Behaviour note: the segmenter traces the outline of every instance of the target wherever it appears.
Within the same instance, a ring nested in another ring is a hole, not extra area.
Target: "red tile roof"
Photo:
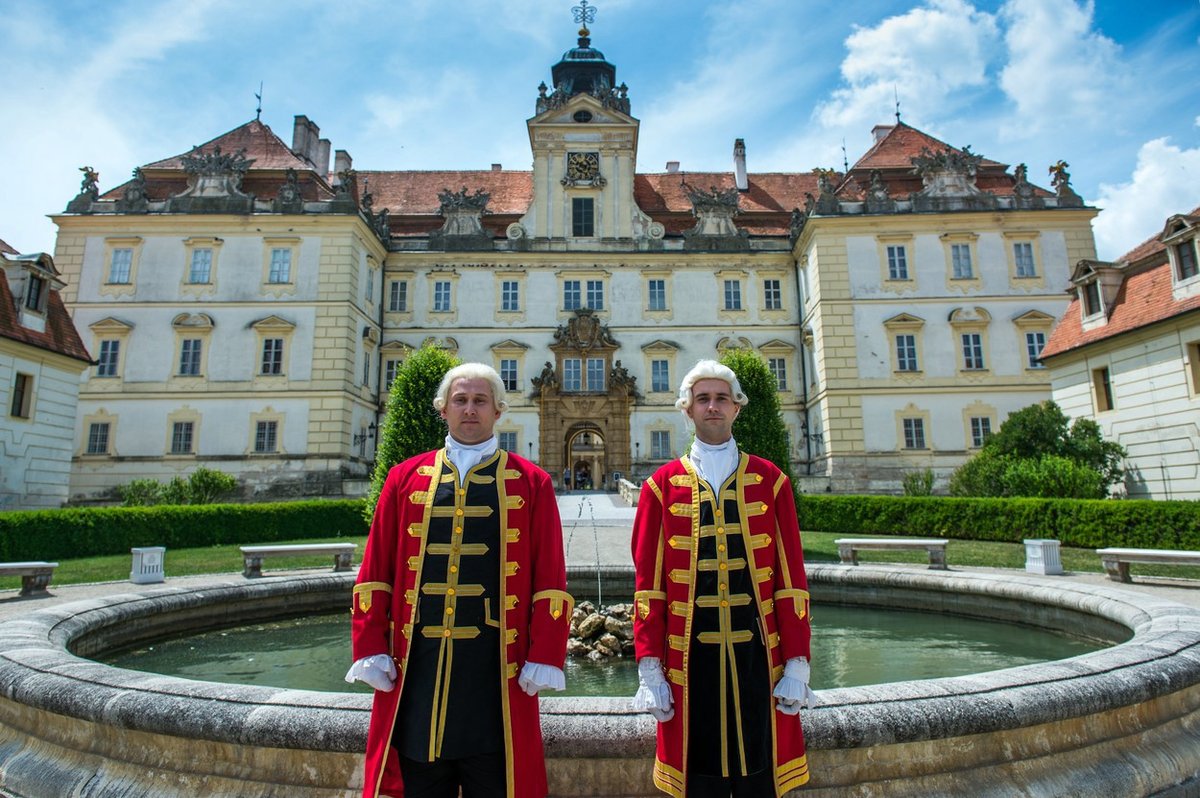
[[[245,158],[254,160],[253,169],[260,170],[272,169],[277,170],[295,169],[299,171],[312,169],[313,165],[306,160],[295,155],[287,144],[274,134],[270,127],[257,120],[252,120],[197,147],[190,148],[184,153],[142,166],[143,170],[163,169],[182,170],[182,158],[197,149],[208,152],[219,146],[223,153],[234,153],[245,148]]]
[[[20,324],[15,301],[4,270],[0,268],[0,336],[88,363],[92,361],[67,311],[58,291],[51,290],[47,299],[45,332],[38,332]]]
[[[920,155],[923,149],[928,149],[936,153],[946,149],[949,145],[921,131],[902,123],[897,123],[855,163],[851,171],[878,169],[912,169],[911,159]],[[980,167],[989,168],[999,167],[1006,169],[1007,165],[984,158],[980,163]]]
[[[1125,264],[1127,273],[1117,294],[1105,325],[1086,331],[1082,330],[1080,298],[1075,295],[1055,327],[1042,353],[1043,358],[1055,356],[1177,316],[1200,309],[1200,295],[1177,300],[1173,296],[1174,274],[1159,233],[1126,253],[1119,261]],[[1200,214],[1198,207],[1189,216]]]

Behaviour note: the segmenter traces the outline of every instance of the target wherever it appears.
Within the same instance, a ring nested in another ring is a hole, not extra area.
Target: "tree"
[[[446,433],[445,423],[432,405],[441,381],[449,370],[459,364],[459,360],[448,352],[427,344],[409,355],[397,371],[389,393],[386,412],[380,430],[373,475],[364,511],[368,521],[373,515],[374,509],[388,472],[396,464],[417,454],[442,447]]]
[[[761,356],[751,350],[735,349],[727,352],[720,362],[734,371],[749,402],[740,412],[733,426],[733,435],[741,450],[770,460],[791,479],[791,463],[788,431],[783,420],[778,394],[778,382]]]
[[[1121,480],[1123,473],[1121,463],[1126,451],[1117,443],[1103,440],[1099,425],[1089,419],[1078,419],[1073,423],[1053,401],[1047,401],[1021,409],[1010,415],[997,432],[986,440],[980,452],[956,471],[949,482],[952,495],[973,496],[1033,496],[1067,498],[1103,498],[1111,485]]]

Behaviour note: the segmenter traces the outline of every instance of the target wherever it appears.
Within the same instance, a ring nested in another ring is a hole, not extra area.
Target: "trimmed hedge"
[[[284,540],[366,535],[368,526],[362,515],[362,500],[317,500],[279,503],[85,508],[0,513],[0,561],[57,560],[128,553],[132,547],[160,546],[175,549],[234,544],[267,543]]]
[[[853,535],[939,536],[952,538],[1018,543],[1027,538],[1057,539],[1064,546],[1087,548],[1118,546],[1186,550],[1200,550],[1200,502],[1179,501],[921,497],[797,494],[797,503],[802,529]]]

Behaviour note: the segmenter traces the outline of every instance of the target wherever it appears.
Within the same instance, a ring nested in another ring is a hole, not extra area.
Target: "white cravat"
[[[699,476],[707,482],[714,491],[719,490],[727,478],[735,471],[740,457],[735,440],[731,437],[727,442],[717,445],[706,444],[698,438],[694,439],[689,453],[689,457]]]
[[[483,460],[492,455],[498,448],[497,440],[495,436],[477,444],[466,444],[458,441],[448,435],[445,440],[446,456],[458,471],[460,482],[470,470]]]

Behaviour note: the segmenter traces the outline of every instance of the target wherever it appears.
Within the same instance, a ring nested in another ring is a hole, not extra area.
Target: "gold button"
[[[723,534],[725,531],[723,527],[718,527],[717,531],[718,533],[719,534]]]
[[[729,602],[725,600],[723,600],[719,603],[721,607],[727,607],[729,606]]]
[[[719,552],[723,552],[726,550],[726,546],[724,544],[720,544],[716,547]]]
[[[445,614],[448,615],[452,615],[454,611],[454,607],[447,607],[445,610]]]
[[[459,568],[455,565],[451,565],[449,568],[449,572],[452,573],[457,573]]]
[[[557,619],[561,615],[561,611],[557,610],[553,611],[552,612],[552,617]]]
[[[727,569],[727,564],[725,563],[720,563],[719,565],[719,569],[723,571]]]
[[[723,582],[719,584],[719,589],[722,591],[727,591],[728,587],[726,583],[725,585]]]
[[[455,595],[456,592],[454,588],[450,588],[447,590],[447,594],[451,596]]]
[[[465,489],[461,488],[458,491],[458,495],[462,496],[466,493]]]
[[[450,637],[452,633],[450,629],[445,629],[443,632],[443,637],[449,638]]]
[[[462,534],[463,530],[464,529],[460,527],[456,527],[455,530],[455,534]]]
[[[723,511],[720,508],[716,509],[715,513],[717,517],[721,517]]]
[[[464,511],[460,508],[455,511],[456,516],[462,516]]]

